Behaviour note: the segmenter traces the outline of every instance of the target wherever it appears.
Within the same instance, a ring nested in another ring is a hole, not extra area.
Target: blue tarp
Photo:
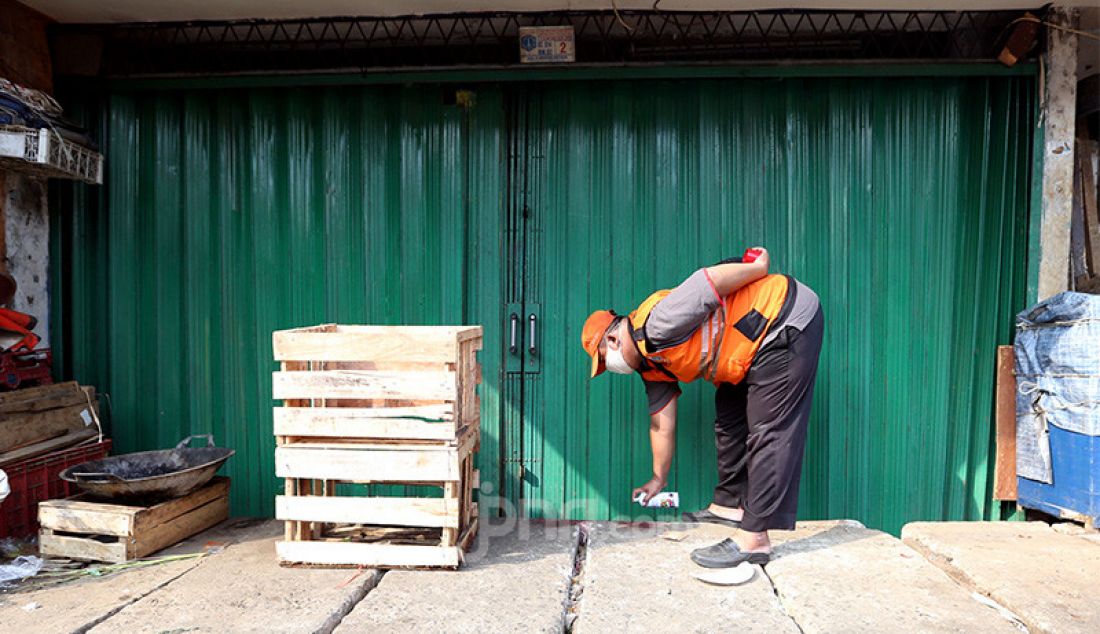
[[[1100,437],[1100,296],[1073,292],[1062,292],[1017,315],[1015,349],[1017,440],[1017,472],[1019,476],[1047,483],[1052,482],[1048,426],[1053,425],[1071,432]]]

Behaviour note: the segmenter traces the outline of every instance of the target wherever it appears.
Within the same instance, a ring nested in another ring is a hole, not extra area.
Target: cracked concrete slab
[[[200,564],[167,586],[129,605],[91,630],[95,634],[123,632],[330,632],[344,615],[372,588],[381,573],[371,570],[281,568],[276,561],[274,544],[283,534],[283,523],[271,520],[231,520],[161,554],[194,551],[211,542],[225,544],[225,550],[202,559]]]
[[[471,633],[478,632],[562,632],[564,609],[573,566],[577,529],[575,524],[548,525],[533,522],[520,524],[518,529],[499,524],[483,526],[473,547],[466,557],[466,564],[458,570],[387,571],[374,589],[345,618],[336,630],[337,634],[425,632]]]
[[[1033,632],[1100,632],[1100,543],[1091,540],[1089,535],[1071,535],[1056,531],[1043,522],[945,522],[941,523],[911,523],[902,529],[903,540],[966,586],[993,599],[1019,616]]]
[[[773,532],[774,554],[767,570],[786,610],[805,632],[899,631],[944,632],[972,631],[1018,633],[1017,626],[993,608],[978,601],[949,577],[895,537],[879,531],[868,529],[854,521],[801,522],[795,531]]]
[[[691,549],[711,544],[730,535],[731,530],[712,525],[690,525],[662,524],[639,526],[598,523],[591,526],[579,613],[573,630],[579,633],[676,631],[681,632],[798,632],[797,626],[784,612],[766,576],[758,571],[753,580],[744,585],[727,587],[707,585],[693,578],[692,574],[704,571],[689,559]],[[678,541],[662,538],[668,532],[683,539]]]
[[[146,568],[122,572],[99,578],[91,578],[34,591],[0,594],[0,630],[11,632],[73,632],[82,631],[110,615],[198,566],[200,560],[194,559],[160,564]],[[29,609],[23,609],[30,605],[39,606]]]

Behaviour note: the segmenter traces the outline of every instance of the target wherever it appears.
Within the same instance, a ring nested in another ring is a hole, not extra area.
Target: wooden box
[[[482,344],[481,327],[426,327],[346,326],[332,324],[273,333],[273,354],[281,369],[273,375],[273,397],[284,402],[273,414],[276,442],[276,475],[285,479],[285,494],[276,498],[276,517],[286,523],[285,539],[276,545],[280,563],[340,566],[404,567],[457,567],[477,528],[477,508],[471,492],[478,485],[475,458],[480,438],[479,401],[475,391],[481,379],[476,355]],[[421,490],[438,490],[442,497],[338,495],[342,483],[412,485]]]
[[[210,483],[186,496],[147,506],[91,501],[82,496],[40,502],[38,508],[40,551],[42,555],[72,559],[119,563],[147,556],[177,543],[227,519],[229,506],[229,478],[215,477]]]

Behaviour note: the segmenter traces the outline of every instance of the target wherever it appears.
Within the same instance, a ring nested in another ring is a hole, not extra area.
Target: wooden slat
[[[309,532],[309,523],[300,521],[295,523],[296,529],[294,533],[294,539],[299,541],[304,540]],[[294,493],[295,496],[303,496],[308,495],[310,478],[299,478],[295,480],[297,487]]]
[[[86,443],[98,436],[98,430],[94,427],[87,427],[82,429],[57,437],[32,444],[0,454],[0,468],[25,460],[39,456],[61,449],[72,447]]]
[[[276,543],[276,551],[280,561],[288,563],[301,563],[321,565],[391,567],[458,567],[460,554],[457,547],[355,543],[349,542],[291,542],[281,541]]]
[[[1095,144],[1082,137],[1078,137],[1077,150],[1075,154],[1075,160],[1078,171],[1080,191],[1080,202],[1084,217],[1084,235],[1086,260],[1089,273],[1093,276],[1100,275],[1100,209],[1098,209],[1097,188],[1094,178],[1091,158],[1095,150]]]
[[[298,521],[284,521],[284,540],[291,541],[296,534]],[[284,481],[284,490],[285,496],[290,497],[296,496],[297,492],[297,480],[292,478],[286,478]]]
[[[105,543],[92,539],[60,535],[56,535],[51,529],[41,528],[39,534],[39,550],[42,555],[62,558],[113,563],[122,563],[128,560],[128,543],[124,540],[111,543]]]
[[[458,451],[454,448],[443,450],[419,449],[415,450],[329,449],[280,446],[275,449],[276,476],[287,478],[310,478],[380,482],[387,481],[458,481]]]
[[[430,362],[445,363],[454,361],[456,354],[456,333],[429,329],[419,334],[386,331],[374,332],[348,332],[318,333],[276,332],[273,338],[274,360],[285,361],[325,361],[344,362],[359,361],[382,362]]]
[[[310,481],[311,485],[310,496],[300,496],[298,499],[309,499],[323,494],[323,480],[314,479]],[[309,525],[311,527],[310,534],[310,539],[316,540],[320,538],[322,533],[323,523],[316,518],[311,518]]]
[[[437,413],[450,409],[446,404],[437,407],[401,408],[339,408],[335,407],[299,408],[276,407],[273,411],[274,435],[300,436],[442,440],[452,439],[456,436],[454,422],[431,422],[410,418],[398,418],[386,415],[378,416],[379,411],[390,412],[408,410],[412,412],[426,410]]]
[[[4,416],[0,424],[0,451],[8,452],[26,446],[68,434],[89,427],[80,413],[90,410],[81,397],[82,403],[60,408],[17,415]]]
[[[444,499],[449,499],[457,506],[461,505],[461,500],[459,488],[459,482],[447,482],[444,486]],[[458,535],[457,526],[444,528],[442,532],[441,541],[441,546],[452,546],[456,545]]]
[[[471,522],[464,530],[463,534],[459,539],[460,556],[464,552],[469,550],[469,546],[477,535],[479,523],[476,511],[476,503],[473,507],[473,514],[474,516]]]
[[[10,414],[35,411],[40,411],[84,403],[85,399],[78,383],[73,381],[63,383],[32,387],[6,392],[0,392],[0,414]]]
[[[997,500],[1017,500],[1016,449],[1016,422],[1015,399],[1016,382],[1014,372],[1014,351],[1011,345],[997,347],[995,416],[996,438],[996,451],[993,498]]]
[[[377,325],[336,325],[336,332],[345,333],[384,333],[423,336],[427,336],[433,333],[444,333],[455,338],[460,342],[472,339],[482,338],[482,326],[399,326]]]
[[[458,527],[458,506],[454,501],[443,498],[366,497],[276,496],[276,519],[337,523],[359,523],[381,525],[436,527]]]
[[[137,532],[134,537],[133,558],[145,557],[179,542],[228,519],[229,497],[225,495],[191,510],[151,529]]]
[[[334,415],[341,416],[345,410],[357,416],[376,418],[422,418],[432,420],[440,420],[449,421],[454,419],[454,406],[450,403],[440,403],[424,405],[394,406],[342,407],[343,401],[337,401],[338,405],[330,405],[328,409],[339,410]],[[300,409],[314,409],[304,404]]]
[[[322,371],[286,372],[273,372],[273,399],[337,399],[344,398],[367,399],[404,399],[438,401],[453,401],[456,396],[455,372]]]
[[[109,505],[69,500],[48,500],[40,503],[38,509],[38,521],[42,527],[60,531],[125,537],[133,534],[134,516],[141,508]]]
[[[223,477],[216,477],[210,483],[186,496],[166,501],[152,506],[138,514],[135,524],[135,533],[140,534],[163,524],[170,523],[187,513],[214,500],[229,496],[229,478]]]

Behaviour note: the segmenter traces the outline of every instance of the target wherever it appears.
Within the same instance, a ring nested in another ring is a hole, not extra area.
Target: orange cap
[[[582,344],[585,350],[592,358],[592,362],[590,378],[598,375],[603,372],[605,368],[600,357],[599,348],[604,335],[616,316],[614,312],[609,310],[597,310],[588,317],[582,329]]]

